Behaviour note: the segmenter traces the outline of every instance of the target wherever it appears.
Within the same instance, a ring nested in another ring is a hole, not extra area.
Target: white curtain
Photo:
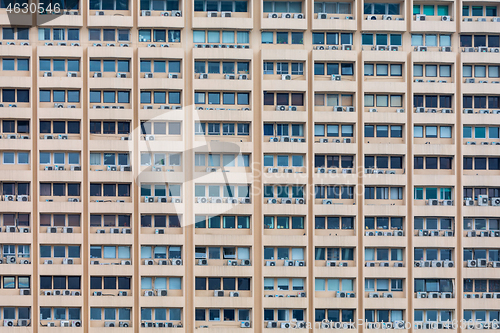
[[[101,165],[101,154],[99,153],[90,153],[90,165]]]

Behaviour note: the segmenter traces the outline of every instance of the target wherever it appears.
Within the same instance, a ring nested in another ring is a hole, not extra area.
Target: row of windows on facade
[[[250,105],[250,92],[195,92],[195,104],[224,105]],[[141,91],[140,98],[140,103],[147,104],[181,104],[181,91]],[[364,94],[364,107],[404,107],[404,94]],[[130,104],[130,91],[102,91],[90,90],[89,103],[109,103]],[[265,92],[264,97],[264,105],[282,105],[305,106],[304,93],[275,93]],[[40,90],[40,102],[80,103],[80,90]],[[439,108],[453,108],[453,95],[442,94],[444,95],[414,95],[414,107]],[[479,96],[465,95],[463,99],[463,108],[496,109],[500,108],[500,96]],[[353,94],[341,94],[341,101],[338,94],[315,93],[314,98],[315,106],[336,106],[341,105],[348,106],[353,104]],[[9,103],[30,103],[29,89],[2,89],[2,102]]]
[[[203,290],[250,291],[251,278],[243,277],[236,278],[228,277],[223,278],[215,277],[195,277],[195,290]],[[90,276],[90,290],[131,290],[131,277],[122,276],[118,277],[110,276]],[[58,289],[81,290],[81,276],[40,276],[40,289]],[[305,291],[305,278],[270,278],[264,277],[264,291],[286,291],[290,290],[297,291]],[[414,279],[414,292],[454,292],[454,279]],[[182,277],[156,277],[141,277],[141,289],[149,290],[154,289],[182,290]],[[404,279],[372,278],[365,278],[365,292],[379,291],[403,292]],[[350,292],[354,291],[355,279],[321,278],[315,278],[315,291],[345,291]],[[463,292],[500,292],[500,280],[494,279],[464,279]],[[30,276],[3,276],[3,289],[30,289]]]
[[[215,216],[195,215],[195,228],[226,229],[250,229],[251,217],[246,215],[225,216]],[[181,226],[181,215],[154,214],[140,214],[140,226],[146,228],[154,227],[159,228],[177,228]],[[314,216],[315,229],[344,230],[354,230],[354,224],[355,218],[351,216]],[[454,219],[449,217],[413,217],[413,230],[454,230]],[[366,216],[364,222],[364,230],[404,230],[404,217],[385,217],[381,216],[377,217]],[[90,227],[130,227],[131,215],[91,214],[89,221]],[[50,226],[65,226],[80,227],[80,214],[40,214],[39,223],[41,227]],[[291,225],[299,226],[304,224],[304,216],[278,216],[265,215],[263,221],[265,228],[288,229]],[[493,230],[500,230],[500,218],[475,218],[463,217],[463,229],[480,231]],[[4,226],[30,227],[30,213],[11,214],[5,213],[0,216]],[[472,194],[476,196],[484,192],[478,189]]]
[[[228,12],[245,13],[249,11],[248,5],[248,1],[219,1],[197,0],[194,3],[194,12],[206,11],[215,12]],[[263,13],[302,13],[302,7],[303,3],[300,1],[263,1]],[[351,14],[352,2],[326,2],[314,1],[314,13],[345,14]],[[364,14],[385,15],[401,15],[401,4],[397,3],[364,3],[363,8]],[[180,9],[180,1],[172,0],[156,1],[146,0],[140,1],[140,10],[171,11]],[[129,10],[129,2],[125,0],[92,0],[89,4],[89,10]],[[431,4],[427,5],[413,4],[413,15],[423,14],[427,16],[449,16],[449,5],[437,5]],[[476,6],[464,5],[462,8],[462,16],[497,16],[497,6]],[[64,10],[79,10],[79,3],[64,3],[59,3]],[[2,1],[0,8],[6,8],[8,3],[7,1]],[[28,3],[21,0],[21,4]]]
[[[195,73],[221,74],[244,74],[249,73],[249,62],[240,62],[226,61],[222,62],[216,61],[195,61]],[[390,77],[403,77],[403,64],[365,63],[363,72],[364,76]],[[264,76],[273,74],[282,75],[286,74],[297,75],[304,75],[304,62],[264,62],[263,67]],[[314,62],[314,75],[337,75],[354,76],[354,63],[320,62]],[[80,59],[40,59],[39,71],[80,72]],[[130,72],[130,60],[94,60],[90,59],[89,71],[94,72]],[[180,73],[180,61],[150,60],[141,60],[140,71],[147,73],[166,73],[168,64],[168,73]],[[444,77],[448,78],[452,76],[452,65],[431,65],[413,64],[413,77]],[[470,77],[481,78],[500,78],[499,65],[464,65],[462,76],[466,78]],[[21,58],[2,58],[2,71],[29,71],[29,59]],[[40,90],[40,102],[50,102],[50,90]],[[54,89],[53,102],[65,102],[65,96],[64,91],[57,91],[58,97]],[[77,96],[71,96],[68,90],[68,102],[80,102]],[[151,103],[151,99],[144,101],[141,92],[141,103]],[[171,101],[170,104],[179,104],[180,102]],[[163,103],[156,100],[155,94],[155,103]],[[219,103],[211,103],[209,98],[209,104],[221,104]],[[233,103],[223,103],[226,104],[235,104],[233,99]],[[166,99],[162,98],[164,104]]]
[[[250,319],[250,309],[205,309],[195,308],[195,321],[246,321]],[[96,321],[106,320],[110,321],[119,320],[128,322],[131,318],[131,308],[102,308],[90,307],[90,319]],[[40,307],[40,320],[81,320],[81,308]],[[182,308],[141,308],[141,320],[160,320],[180,321],[182,317]],[[352,322],[356,321],[354,309],[315,309],[315,321],[320,322],[326,319],[335,322]],[[299,321],[305,321],[306,309],[274,309],[264,308],[264,321],[289,321],[293,319]],[[415,322],[422,322],[426,321],[435,322],[453,321],[455,310],[425,309],[415,309],[414,314]],[[365,322],[392,322],[404,320],[404,310],[378,309],[365,309]],[[464,310],[464,320],[468,321],[473,320],[477,322],[498,322],[500,318],[500,310]],[[3,319],[7,320],[24,319],[30,319],[31,307],[3,307]]]
[[[195,154],[195,166],[226,167],[250,167],[250,154]],[[438,157],[434,156],[415,156],[413,168],[417,170],[421,169],[436,170],[453,170],[453,157],[449,156]],[[354,162],[354,155],[326,155],[315,154],[314,163],[315,168],[325,167],[330,168],[353,168]],[[40,164],[75,165],[80,165],[80,152],[45,152],[41,151],[39,159]],[[379,156],[365,155],[364,164],[365,168],[390,169],[403,169],[403,156]],[[160,153],[141,153],[141,165],[181,166],[181,153],[168,154]],[[264,167],[304,167],[304,155],[270,155],[264,154]],[[463,157],[463,170],[500,170],[500,158],[494,157]],[[90,153],[90,165],[130,165],[129,153]],[[2,164],[9,164],[28,165],[30,152],[10,152],[6,151],[1,153]]]
[[[193,30],[193,43],[232,44],[249,44],[249,31],[231,31]],[[139,29],[139,42],[174,43],[180,43],[181,30],[149,29]],[[261,44],[304,44],[303,32],[269,31],[262,31]],[[130,29],[89,29],[89,41],[122,42],[130,42]],[[460,47],[484,47],[500,47],[500,36],[493,34],[460,34]],[[49,28],[39,28],[39,40],[46,41],[80,41],[79,29]],[[416,34],[411,34],[411,46],[443,47],[451,46],[451,34]],[[362,45],[387,45],[402,46],[402,34],[372,33],[361,33]],[[313,33],[313,44],[326,44],[330,45],[353,44],[353,38],[352,33],[320,33]],[[29,40],[29,30],[20,28],[3,28],[3,40]]]
[[[251,247],[195,247],[195,258],[215,260],[228,259],[250,259]],[[182,247],[172,245],[168,246],[159,245],[155,246],[141,246],[141,259],[182,259]],[[130,246],[112,246],[90,245],[90,259],[131,259]],[[264,247],[264,260],[305,260],[306,248],[294,247]],[[40,258],[81,258],[80,245],[40,245]],[[404,248],[364,248],[364,261],[404,261]],[[336,260],[353,261],[355,248],[329,248],[315,247],[315,260]],[[414,248],[414,260],[453,260],[453,249],[443,248]],[[485,259],[489,261],[500,261],[500,249],[466,248],[463,251],[463,261]],[[2,245],[3,256],[16,256],[16,246],[17,248],[17,256],[23,258],[30,258],[30,245]]]
[[[251,277],[223,277],[195,277],[195,290],[202,290],[251,291]],[[123,276],[90,276],[90,290],[131,290],[131,277]],[[81,276],[40,276],[40,289],[58,289],[81,290]],[[305,278],[274,278],[264,277],[264,291],[286,291],[290,290],[299,291],[305,290]],[[173,276],[165,277],[157,276],[155,277],[141,277],[141,289],[149,290],[154,289],[182,290],[182,278]],[[454,279],[414,279],[414,292],[454,292]],[[315,291],[343,291],[352,292],[356,283],[355,279],[321,278],[315,278]],[[365,291],[386,291],[399,292],[403,291],[404,279],[392,278],[365,278]],[[464,279],[463,292],[500,292],[500,279]],[[2,289],[30,289],[30,276],[2,276]]]
[[[250,132],[250,123],[195,123],[195,135],[241,135],[248,136]],[[181,135],[181,122],[142,122],[141,127],[142,134],[168,135]],[[80,134],[80,121],[68,121],[66,130],[66,121],[40,121],[40,133],[69,134]],[[370,125],[366,124],[364,128],[364,136],[368,138],[372,137],[387,138],[403,138],[403,125]],[[264,136],[290,136],[301,137],[305,136],[303,124],[268,124],[264,123]],[[90,134],[130,134],[130,122],[111,122],[91,121],[90,128]],[[314,128],[315,137],[353,137],[353,125],[323,124],[317,124]],[[452,138],[452,126],[414,125],[414,138],[424,137],[431,138]],[[500,126],[471,126],[465,125],[463,129],[463,138],[494,139],[499,138]],[[2,120],[2,133],[29,133],[29,121],[17,121],[17,131],[15,121],[11,120]],[[204,160],[199,153],[200,161]]]
[[[244,185],[221,185],[195,185],[195,197],[233,197],[246,198],[250,197],[250,185]],[[315,199],[354,199],[354,185],[316,185],[314,189]],[[81,196],[80,183],[40,183],[40,196]],[[263,185],[264,198],[304,198],[305,185],[291,186],[286,185]],[[364,186],[364,199],[382,199],[403,200],[404,187],[398,186],[387,187],[383,186]],[[130,197],[130,184],[98,184],[90,183],[90,196],[119,197]],[[414,187],[414,200],[427,200],[432,199],[453,200],[453,187]],[[181,197],[181,185],[176,184],[160,185],[141,184],[141,196],[166,196]],[[2,191],[4,195],[29,195],[30,183],[2,183]],[[487,188],[476,188],[464,187],[464,198],[476,197],[483,194],[493,197],[500,197],[500,188],[493,187]]]

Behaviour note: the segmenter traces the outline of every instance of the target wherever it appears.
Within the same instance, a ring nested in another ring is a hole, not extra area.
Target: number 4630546
[[[54,5],[50,4],[51,3],[45,5],[41,3],[25,3],[21,4],[17,2],[13,4],[14,3],[10,2],[5,11],[9,14],[33,14],[37,13],[41,14],[45,13],[52,14],[52,13],[57,14],[61,13],[61,8],[59,3],[55,3]]]

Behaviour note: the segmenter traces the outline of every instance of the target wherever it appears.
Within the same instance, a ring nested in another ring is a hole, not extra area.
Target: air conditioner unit
[[[500,231],[498,230],[494,230],[490,231],[490,237],[500,237]]]
[[[29,200],[29,196],[27,195],[17,195],[17,201],[26,202]]]
[[[375,15],[368,15],[366,18],[366,20],[377,20],[377,16]]]
[[[236,76],[233,74],[227,74],[229,75],[225,75],[225,79],[232,80],[236,79]]]
[[[389,267],[389,262],[380,262],[379,265],[379,267]]]
[[[472,268],[478,267],[477,266],[477,261],[475,260],[467,260],[467,267]]]
[[[287,19],[292,18],[292,14],[290,13],[282,13],[281,16],[281,18],[285,18]]]
[[[365,265],[365,267],[375,267],[375,262],[366,262]]]
[[[218,17],[218,12],[207,12],[207,17]]]
[[[292,199],[288,198],[282,198],[281,200],[281,204],[290,204],[292,203]]]
[[[426,15],[420,14],[418,15],[416,15],[415,18],[416,21],[425,21],[426,19]]]
[[[426,292],[417,292],[417,298],[428,298],[428,296]]]
[[[156,292],[156,296],[167,296],[167,289],[157,289]]]
[[[434,260],[432,261],[431,262],[431,267],[434,267],[439,268],[443,267],[443,263],[442,261]]]
[[[63,227],[63,233],[73,233],[73,227]]]
[[[385,45],[376,45],[376,48],[374,48],[378,51],[387,51],[388,47]]]
[[[379,298],[379,294],[377,293],[369,293],[368,296],[370,298]]]
[[[329,267],[336,267],[337,265],[336,261],[326,261],[326,266]]]
[[[224,291],[222,290],[214,290],[214,297],[224,297]]]
[[[442,16],[441,19],[443,21],[449,21],[447,22],[451,21],[451,16]]]
[[[62,262],[64,264],[74,264],[74,259],[72,258],[64,258]]]
[[[132,264],[131,260],[123,260],[119,263],[122,265],[132,265]]]
[[[305,261],[300,260],[296,260],[294,265],[300,267],[304,267],[305,265]]]
[[[487,267],[488,263],[489,262],[485,259],[478,259],[477,261],[476,259],[477,265],[477,267]]]
[[[426,205],[435,206],[439,205],[439,200],[435,199],[429,199],[428,201],[427,199]]]
[[[278,322],[274,321],[268,321],[266,325],[267,328],[277,328],[278,326]]]
[[[318,13],[318,14],[317,18],[320,19],[327,19],[328,15],[327,13]]]
[[[44,264],[53,264],[53,260],[44,260]]]
[[[427,50],[427,46],[418,46],[417,49],[417,51],[422,52],[426,52]]]
[[[392,20],[393,19],[392,15],[383,15],[383,20]]]
[[[393,298],[393,293],[382,293],[382,297],[385,298]]]
[[[478,200],[477,198],[478,204],[478,206],[488,206],[488,195],[478,195]]]
[[[212,197],[211,199],[211,203],[222,203],[224,202],[223,198],[219,197]]]
[[[251,325],[250,321],[243,321],[240,323],[240,327],[243,328],[250,328],[251,326]]]

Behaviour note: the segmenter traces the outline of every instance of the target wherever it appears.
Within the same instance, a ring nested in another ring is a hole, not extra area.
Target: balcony
[[[498,17],[464,17],[462,22],[460,24],[460,28],[462,33],[468,33],[487,32],[491,34],[497,33],[496,34],[500,33],[500,24],[499,26],[500,21]]]
[[[349,31],[353,31],[357,30],[357,22],[355,18],[353,13],[349,14],[335,14],[319,13],[313,14],[312,30],[332,30]]]
[[[251,91],[253,88],[253,82],[250,76],[246,73],[237,73],[233,74],[196,74],[193,84],[194,90],[204,90],[202,91],[212,90],[216,87],[217,91]]]
[[[304,92],[307,90],[308,84],[305,78],[305,75],[293,75],[288,74],[284,75],[264,75],[264,78],[262,82],[262,89],[265,91],[275,91],[279,92],[281,91],[300,92]]]
[[[433,94],[455,94],[455,83],[451,83],[451,78],[438,78],[440,77],[430,80],[426,78],[422,79],[418,78],[414,78],[413,91],[416,94],[426,94],[424,93]],[[416,80],[422,80],[425,82],[418,81]]]
[[[417,15],[413,15],[413,19],[411,23],[411,32],[445,32],[454,33],[456,30],[456,23],[451,16],[437,16]]]
[[[71,10],[59,15],[55,19],[54,17],[55,15],[46,14],[46,15],[37,14],[36,16],[37,26],[46,27],[83,27],[83,17],[81,11],[75,11]]]
[[[90,10],[87,17],[87,26],[92,27],[133,27],[133,17],[131,14],[131,10]]]
[[[261,23],[261,29],[266,30],[306,30],[307,26],[306,13],[263,13]]]
[[[26,27],[32,26],[33,19],[32,15],[28,14],[20,15],[22,14],[11,15],[7,13],[7,9],[5,8],[1,8],[0,11],[0,25],[5,26],[28,26]]]
[[[184,20],[182,11],[158,11],[155,10],[151,11],[141,11],[138,20],[138,27],[160,27],[183,28],[184,26]]]
[[[356,76],[342,76],[336,75],[328,76],[314,75],[314,89],[324,91],[347,92],[356,92],[357,88]],[[327,54],[329,54],[329,51],[323,51]],[[331,56],[335,56],[332,53]]]
[[[467,49],[473,49],[471,48],[461,48],[462,53],[461,54],[462,63],[492,63],[490,64],[498,63],[498,53],[494,52],[491,51],[491,48],[488,49],[489,52],[478,52],[478,48],[473,48],[475,52],[467,52]]]
[[[473,83],[469,83],[466,78],[464,81],[466,82],[462,85],[462,94],[475,94],[482,95],[489,94],[493,95],[497,94],[500,87],[500,78],[475,78]]]
[[[81,139],[81,134],[68,134],[65,140],[61,135],[61,139],[53,139],[58,138],[58,135],[53,135],[49,134],[47,135],[41,135],[38,141],[39,149],[42,150],[56,150],[77,151],[81,151],[83,148],[83,143]],[[48,139],[51,135],[52,139]]]
[[[196,47],[193,50],[193,58],[196,59],[253,59],[253,50],[251,50],[249,44],[237,44],[236,46],[233,44],[212,44],[218,47],[210,47],[206,48]],[[209,45],[213,45],[211,44],[199,44],[204,46]],[[221,47],[221,45],[225,46],[227,47]],[[182,50],[183,55],[184,50]],[[236,47],[229,47],[234,46]]]
[[[364,31],[406,31],[406,23],[404,19],[404,15],[369,15],[363,14],[362,29]],[[402,6],[401,10],[404,10],[404,6]]]
[[[253,27],[253,20],[250,12],[200,12],[194,11],[193,29],[194,28],[220,29],[222,26],[225,29],[240,29],[251,30]],[[249,9],[252,9],[251,5]]]

